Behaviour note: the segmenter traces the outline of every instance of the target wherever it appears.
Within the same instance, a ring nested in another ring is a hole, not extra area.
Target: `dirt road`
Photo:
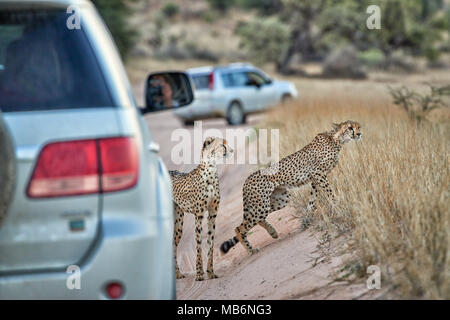
[[[246,178],[255,168],[250,165],[219,165],[221,200],[216,225],[215,249],[214,253],[215,271],[219,278],[213,280],[195,281],[195,264],[196,248],[193,216],[185,214],[184,231],[178,250],[178,259],[181,271],[186,275],[185,279],[177,280],[177,294],[179,299],[333,299],[368,298],[372,296],[362,284],[352,284],[332,282],[331,272],[342,263],[340,257],[326,256],[322,250],[318,249],[316,236],[309,231],[299,231],[299,221],[292,213],[292,209],[288,207],[270,215],[268,220],[278,231],[280,238],[274,241],[265,230],[258,226],[253,229],[249,237],[250,242],[262,251],[250,257],[239,243],[225,255],[220,254],[219,245],[234,235],[233,230],[242,220],[242,186]],[[194,168],[193,164],[175,165],[171,158],[172,149],[179,141],[171,141],[171,135],[174,129],[183,127],[170,111],[145,116],[153,137],[161,146],[160,155],[164,160],[169,170],[175,169],[186,172]],[[224,120],[209,120],[202,123],[203,130],[214,128],[219,130],[225,135],[226,124]],[[249,123],[241,128],[249,128],[259,121],[261,115],[249,118]],[[204,242],[203,251],[205,263],[207,254],[206,231],[203,235]],[[193,127],[187,127],[188,132],[193,134]],[[237,149],[237,153],[246,151]],[[205,220],[203,230],[207,228]]]

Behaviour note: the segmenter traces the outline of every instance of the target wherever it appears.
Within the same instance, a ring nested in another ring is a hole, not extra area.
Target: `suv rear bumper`
[[[107,299],[105,288],[109,282],[118,282],[124,285],[123,299],[175,299],[174,269],[171,231],[173,222],[169,219],[156,222],[151,220],[146,221],[127,219],[103,219],[101,236],[96,247],[92,249],[91,254],[80,267],[80,289],[68,289],[67,282],[72,283],[74,274],[65,271],[1,276],[0,281],[0,299]]]

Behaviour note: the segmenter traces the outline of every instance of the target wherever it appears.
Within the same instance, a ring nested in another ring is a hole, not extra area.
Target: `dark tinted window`
[[[192,77],[194,84],[196,90],[208,89],[209,85],[209,74],[206,74],[202,75],[193,75]]]
[[[248,79],[254,83],[259,84],[257,85],[262,85],[268,81],[260,74],[255,72],[247,72],[247,75]]]
[[[64,11],[57,10],[45,11],[0,11],[0,108],[4,111],[22,111],[52,109],[113,106],[112,101],[94,54],[81,24],[81,29],[67,29],[66,22],[69,15]]]

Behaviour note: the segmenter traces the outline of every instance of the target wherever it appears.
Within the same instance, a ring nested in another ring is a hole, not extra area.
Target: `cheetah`
[[[282,159],[277,163],[266,169],[259,170],[250,175],[246,180],[243,187],[243,222],[235,230],[236,236],[224,242],[220,248],[225,255],[238,241],[242,244],[250,255],[260,251],[251,247],[247,237],[247,232],[257,224],[265,228],[272,238],[278,238],[278,234],[274,227],[267,222],[266,218],[269,213],[282,209],[289,203],[288,189],[311,183],[312,189],[307,207],[307,212],[315,210],[315,202],[319,188],[324,191],[330,200],[335,201],[333,193],[326,175],[337,165],[340,151],[343,145],[348,141],[361,139],[361,125],[357,122],[349,120],[338,124],[334,124],[331,131],[320,133],[314,138],[312,142],[300,150]],[[266,172],[262,170],[274,170]]]
[[[217,278],[213,270],[213,254],[215,227],[215,221],[220,201],[219,182],[216,163],[216,159],[222,157],[227,158],[233,153],[233,149],[227,144],[226,140],[212,137],[205,138],[202,150],[201,161],[197,167],[188,173],[184,173],[176,171],[169,171],[171,177],[173,189],[174,213],[174,250],[176,279],[184,278],[179,269],[177,261],[177,247],[182,236],[183,228],[184,212],[192,213],[195,217],[197,251],[196,266],[196,281],[204,280],[204,278],[201,243],[202,243],[202,223],[205,211],[208,210],[208,237],[207,242],[209,246],[207,269],[208,279]]]

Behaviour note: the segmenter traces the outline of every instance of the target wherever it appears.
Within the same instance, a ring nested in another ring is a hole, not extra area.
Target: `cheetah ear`
[[[213,137],[210,137],[206,138],[203,145],[203,149],[205,148],[214,141],[214,138]]]
[[[333,126],[333,130],[337,130],[340,126],[341,125],[337,123],[333,123],[332,126]]]

